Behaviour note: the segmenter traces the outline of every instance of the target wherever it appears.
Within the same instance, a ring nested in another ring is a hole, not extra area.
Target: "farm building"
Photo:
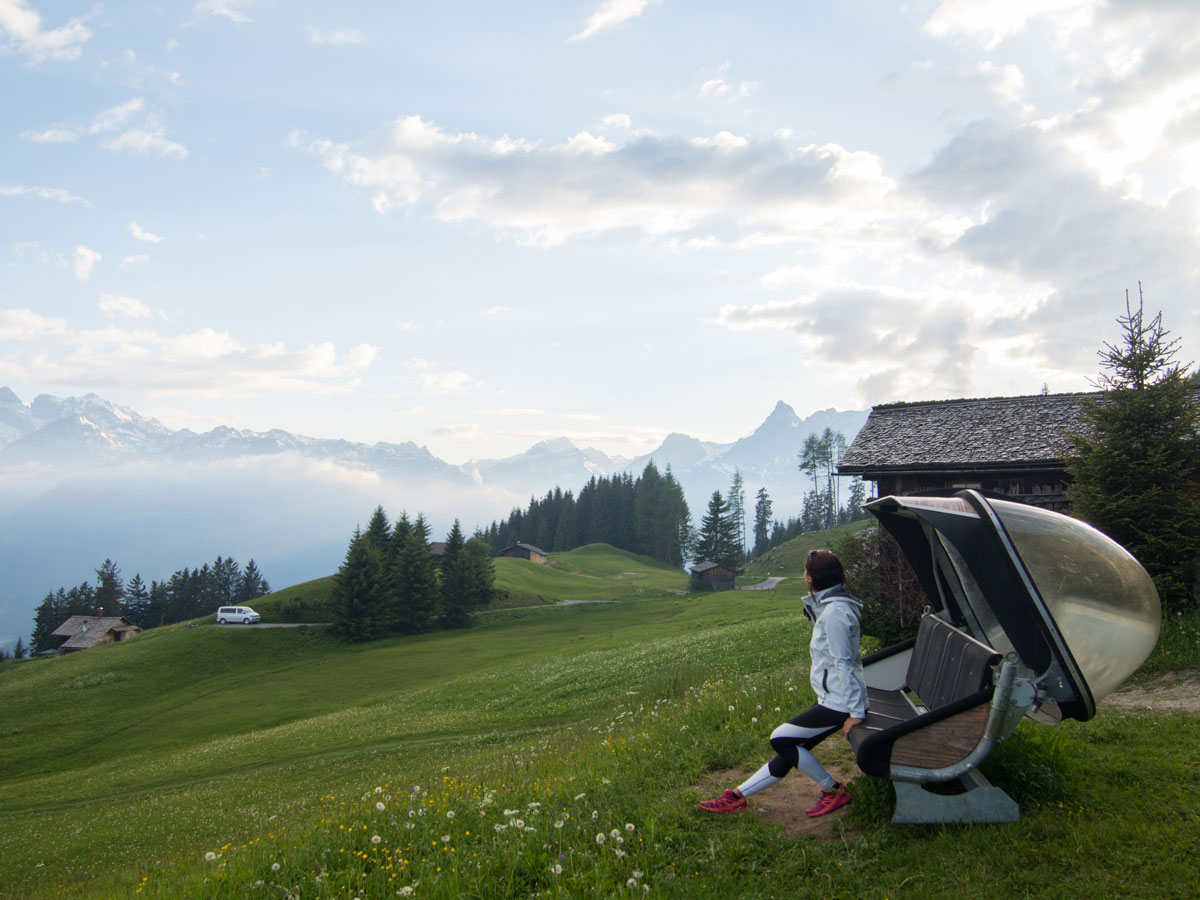
[[[735,586],[735,573],[726,566],[714,562],[706,561],[697,564],[690,569],[693,581],[698,589],[718,591],[723,590],[733,590]]]
[[[142,629],[123,617],[101,617],[76,615],[71,617],[50,634],[57,639],[57,654],[61,655],[86,649],[99,645],[125,641],[140,633]]]
[[[972,488],[1004,495],[1027,504],[1060,511],[1069,510],[1065,456],[1070,445],[1068,435],[1084,428],[1081,401],[1100,394],[1074,393],[888,404],[873,407],[868,419],[838,464],[839,475],[855,475],[878,483],[877,496],[908,495],[931,490]]]
[[[545,565],[548,557],[548,553],[532,545],[523,543],[517,543],[501,551],[497,556],[502,557],[525,559],[538,564]]]

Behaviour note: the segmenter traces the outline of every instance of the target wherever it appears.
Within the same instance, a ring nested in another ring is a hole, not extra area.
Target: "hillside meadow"
[[[149,631],[131,643],[0,668],[0,897],[196,897],[775,897],[1194,896],[1194,860],[1200,849],[1200,734],[1190,712],[1105,710],[1096,720],[1051,728],[1027,723],[985,763],[984,772],[1021,802],[1023,820],[1014,826],[895,827],[890,825],[889,784],[860,774],[852,783],[853,804],[799,838],[775,816],[705,817],[694,806],[716,781],[759,766],[771,727],[812,701],[806,679],[808,624],[799,610],[794,564],[810,547],[798,546],[774,559],[789,575],[777,591],[694,594],[682,574],[599,546],[561,555],[550,568],[507,559],[497,566],[509,588],[544,602],[481,615],[473,628],[346,647],[315,628],[234,629],[198,622]],[[1163,642],[1181,663],[1195,666],[1199,643],[1195,617],[1168,622]],[[843,742],[831,738],[818,753],[840,767],[853,764]],[[559,606],[563,598],[618,601]]]

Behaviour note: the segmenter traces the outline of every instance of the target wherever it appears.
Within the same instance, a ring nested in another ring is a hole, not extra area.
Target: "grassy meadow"
[[[1200,736],[1195,715],[1184,712],[1116,713],[1052,728],[1027,723],[985,763],[984,772],[1021,802],[1022,821],[1010,826],[893,827],[889,783],[860,775],[851,785],[854,802],[821,839],[791,836],[758,816],[711,817],[694,809],[714,772],[757,767],[769,754],[765,739],[775,724],[812,702],[806,679],[808,624],[798,607],[795,564],[811,547],[797,545],[774,558],[788,578],[777,591],[689,594],[685,575],[610,548],[592,547],[553,556],[549,568],[515,560],[497,561],[501,587],[536,602],[480,616],[474,628],[346,647],[316,628],[236,629],[191,622],[148,632],[128,644],[0,668],[0,897],[309,898],[356,897],[777,897],[1194,896],[1194,861],[1200,852]],[[1196,666],[1200,648],[1195,616],[1165,625],[1171,665]],[[831,738],[817,755],[846,762],[845,743]],[[560,606],[567,599],[619,601]]]

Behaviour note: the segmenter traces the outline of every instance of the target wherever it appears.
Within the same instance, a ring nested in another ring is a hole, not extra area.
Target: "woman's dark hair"
[[[814,592],[818,592],[842,583],[845,577],[842,563],[834,553],[828,550],[814,550],[809,552],[805,565],[805,571],[812,579]]]

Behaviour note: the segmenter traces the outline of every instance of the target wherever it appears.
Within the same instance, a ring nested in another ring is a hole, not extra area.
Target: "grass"
[[[989,759],[984,771],[1022,804],[1022,822],[1006,827],[891,827],[888,783],[861,776],[851,785],[855,799],[832,843],[790,838],[755,817],[699,819],[693,785],[717,769],[757,766],[768,753],[764,739],[779,718],[810,703],[805,672],[808,625],[786,592],[675,595],[671,570],[630,579],[638,560],[586,547],[544,574],[515,569],[511,583],[523,590],[543,586],[543,574],[578,579],[621,603],[520,610],[482,618],[475,628],[345,647],[316,629],[238,630],[181,625],[148,632],[128,644],[0,668],[0,897],[389,897],[532,896],[714,896],[975,897],[1187,896],[1199,843],[1200,739],[1194,715],[1106,715],[1053,728],[1027,723]],[[1166,622],[1163,636],[1172,662],[1200,656],[1187,625]]]

